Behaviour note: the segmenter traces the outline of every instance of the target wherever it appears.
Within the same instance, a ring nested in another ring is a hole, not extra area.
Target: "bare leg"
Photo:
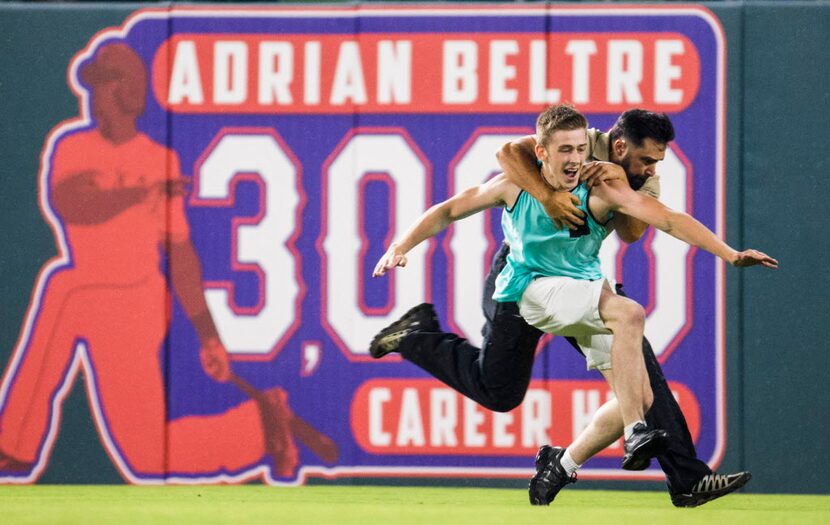
[[[618,401],[616,398],[605,403],[598,409],[590,423],[571,444],[568,448],[572,458],[577,464],[583,464],[597,453],[611,445],[622,436],[624,425]],[[612,369],[600,371],[610,386],[614,389],[614,374]]]
[[[601,294],[599,304],[599,313],[606,326],[613,334],[611,349],[611,364],[614,371],[612,387],[618,400],[624,425],[628,425],[644,418],[644,413],[650,407],[653,397],[649,384],[642,352],[642,345],[645,317],[642,307],[632,300],[616,295],[606,283]]]
[[[607,402],[599,408],[590,424],[583,431],[568,447],[571,457],[576,463],[581,465],[589,459],[615,442],[623,434],[623,426],[618,403],[615,399]]]

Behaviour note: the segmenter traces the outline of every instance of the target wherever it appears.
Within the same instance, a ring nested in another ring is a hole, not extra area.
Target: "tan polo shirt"
[[[610,139],[608,134],[594,128],[589,128],[587,132],[588,136],[588,147],[589,145],[588,158],[589,161],[599,161],[610,162]],[[644,184],[638,191],[659,200],[660,194],[660,185],[659,176],[656,175],[648,178]]]

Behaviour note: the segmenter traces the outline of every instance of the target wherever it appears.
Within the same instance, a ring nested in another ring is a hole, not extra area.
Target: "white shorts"
[[[544,277],[533,280],[526,289],[518,303],[520,314],[528,323],[544,332],[564,336],[573,336],[585,354],[588,369],[606,370],[611,368],[611,333],[605,326],[599,314],[598,305],[601,292],[606,281],[602,279],[593,281],[575,279],[568,277]]]

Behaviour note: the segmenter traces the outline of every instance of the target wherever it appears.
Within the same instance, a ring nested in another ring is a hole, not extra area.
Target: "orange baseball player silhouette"
[[[167,280],[160,267],[162,249],[169,263],[169,283],[199,337],[201,362],[205,372],[217,381],[242,381],[232,375],[227,354],[205,302],[200,261],[193,246],[184,209],[184,182],[176,153],[137,130],[136,120],[144,111],[148,73],[140,57],[124,43],[106,43],[78,74],[90,90],[90,110],[95,124],[58,139],[46,173],[49,203],[62,223],[68,253],[61,254],[67,263],[42,271],[21,336],[4,377],[0,411],[0,480],[35,481],[46,465],[51,444],[49,437],[59,418],[62,386],[72,379],[69,373],[79,356],[84,359],[85,374],[100,434],[123,476],[134,483],[178,474],[208,480],[222,472],[252,472],[267,454],[273,461],[273,474],[291,477],[300,463],[292,432],[323,458],[333,462],[337,454],[335,444],[311,429],[291,413],[284,390],[274,388],[219,414],[182,417],[168,422],[160,352],[170,323],[171,301]]]

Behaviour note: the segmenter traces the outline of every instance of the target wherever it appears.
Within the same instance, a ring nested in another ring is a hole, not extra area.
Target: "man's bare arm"
[[[608,161],[593,161],[585,163],[580,174],[580,182],[587,182],[588,188],[593,188],[593,186],[604,182],[621,181],[627,184],[628,180],[625,172],[622,166]]]
[[[181,304],[192,324],[200,341],[200,360],[206,373],[215,380],[225,383],[230,377],[230,363],[228,354],[221,342],[213,319],[207,306],[202,283],[202,274],[200,260],[190,239],[186,239],[169,243],[168,250],[171,284]]]
[[[107,189],[100,188],[96,181],[96,172],[88,171],[69,176],[64,180],[58,183],[53,190],[51,199],[57,212],[65,223],[70,224],[93,225],[105,222],[129,208],[143,201],[149,193],[149,189],[145,187],[130,187]]]
[[[609,162],[593,162],[586,165],[583,169],[579,179],[587,182],[590,189],[599,184],[616,182],[622,185],[629,185],[624,169],[620,165]],[[616,213],[612,222],[614,228],[621,240],[627,243],[633,243],[640,239],[648,227],[648,224],[621,213]]]
[[[191,321],[202,344],[206,343],[210,338],[218,338],[218,333],[207,306],[201,278],[202,273],[200,260],[190,240],[186,239],[168,244],[168,252],[171,284],[184,310]]]
[[[613,183],[596,187],[592,195],[611,210],[625,214],[649,224],[691,245],[699,247],[719,257],[732,265],[741,267],[760,264],[769,268],[777,268],[779,262],[763,253],[752,249],[739,252],[725,243],[706,227],[688,214],[670,209],[655,199],[636,192],[626,185]]]
[[[495,177],[483,185],[475,186],[461,192],[446,200],[431,207],[409,227],[403,235],[391,244],[387,251],[377,263],[373,272],[374,277],[385,275],[386,271],[395,267],[405,267],[407,262],[406,253],[425,240],[439,233],[448,227],[451,223],[486,209],[501,205],[508,201],[512,202],[520,190],[511,183],[502,174]]]
[[[613,222],[614,228],[620,238],[623,242],[630,243],[636,242],[643,236],[649,225],[644,222],[627,215],[620,213],[616,213]],[[648,196],[658,200],[660,196],[660,188],[659,177],[654,176],[648,178],[643,186],[636,191],[640,194]]]
[[[564,225],[571,229],[575,229],[584,223],[584,213],[576,207],[581,203],[578,198],[568,192],[555,192],[540,176],[536,161],[534,149],[536,142],[534,136],[530,135],[507,143],[501,147],[497,154],[497,159],[508,180],[525,191],[541,203],[556,226],[560,228]]]
[[[621,240],[626,243],[633,243],[639,240],[645,233],[649,225],[644,222],[621,213],[616,213],[613,220],[614,229]]]

